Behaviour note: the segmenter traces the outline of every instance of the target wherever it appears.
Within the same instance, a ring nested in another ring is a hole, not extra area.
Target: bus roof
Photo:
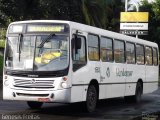
[[[106,30],[99,28],[83,24],[75,22],[70,21],[56,20],[30,20],[26,21],[23,21],[13,22],[9,25],[16,24],[31,23],[64,23],[69,24],[72,29],[74,29],[89,33],[96,34],[103,36],[104,36],[120,40],[125,40],[125,41],[137,43],[147,45],[147,46],[158,47],[158,45],[156,43],[152,42],[137,38],[133,37],[118,33],[107,30]]]

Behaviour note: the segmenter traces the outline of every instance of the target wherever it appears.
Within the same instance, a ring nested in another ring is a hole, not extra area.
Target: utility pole
[[[138,3],[133,2],[132,4],[136,7],[136,12],[139,12],[139,7]],[[128,0],[125,0],[125,12],[129,11],[128,10]],[[136,35],[136,38],[138,38],[138,35]]]
[[[128,0],[125,0],[125,12],[129,11],[128,10]]]

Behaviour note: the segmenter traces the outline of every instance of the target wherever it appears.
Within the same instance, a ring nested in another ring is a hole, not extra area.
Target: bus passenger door
[[[86,40],[85,36],[81,35],[79,35],[76,33],[77,34],[73,34],[71,44],[72,50],[71,48],[72,58],[72,83],[71,98],[71,102],[75,102],[84,101],[84,95],[83,97],[84,91],[84,80],[86,80],[86,73],[88,72],[86,68],[87,61],[86,52]]]

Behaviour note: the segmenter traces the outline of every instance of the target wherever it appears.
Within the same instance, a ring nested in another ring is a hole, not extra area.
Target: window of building
[[[114,54],[115,62],[120,63],[124,63],[125,61],[125,48],[124,50],[125,46],[124,48],[125,45],[123,41],[115,40],[114,43]]]
[[[101,40],[101,60],[104,62],[109,62],[113,61],[113,42],[111,38],[102,37]]]
[[[156,48],[153,48],[153,63],[154,65],[158,65],[158,53]]]
[[[136,47],[136,56],[137,64],[142,64],[143,66],[144,62],[144,49],[143,45],[141,45],[137,44]]]
[[[129,64],[135,64],[135,45],[132,43],[128,43],[127,41],[126,46],[126,62]]]
[[[99,59],[99,40],[98,36],[90,34],[88,36],[88,52],[89,60],[94,61],[98,61]]]
[[[146,65],[152,65],[152,59],[153,61],[152,56],[152,48],[150,47],[145,47],[145,55]]]

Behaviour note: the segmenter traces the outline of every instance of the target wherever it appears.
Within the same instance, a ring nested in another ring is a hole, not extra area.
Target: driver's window
[[[81,47],[78,49],[77,49],[75,44],[74,44],[76,39],[75,39],[75,35],[73,35],[74,40],[73,38],[72,43],[73,44],[72,47],[72,52],[73,66],[73,71],[75,71],[84,66],[85,64],[86,66],[86,60],[87,62],[86,57],[86,40],[84,36],[78,36],[80,35],[76,36],[76,37],[81,39]]]

